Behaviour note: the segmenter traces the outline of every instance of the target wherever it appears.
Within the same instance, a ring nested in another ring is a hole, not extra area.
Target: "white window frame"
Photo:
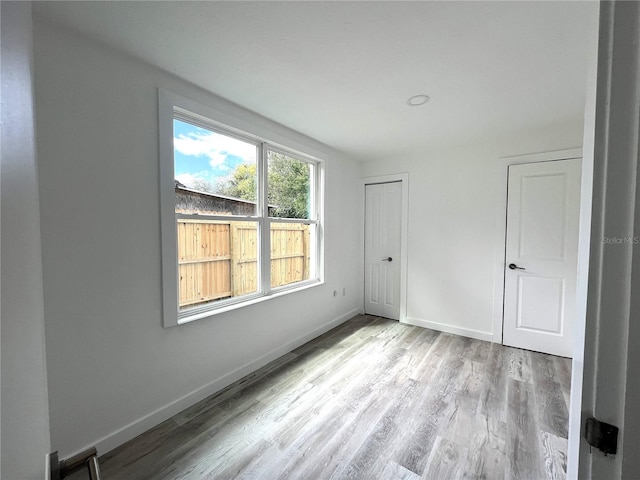
[[[324,163],[323,158],[287,146],[284,142],[271,140],[261,131],[261,136],[256,134],[258,129],[244,121],[159,88],[159,146],[160,168],[160,206],[162,267],[163,323],[166,328],[205,318],[266,300],[312,287],[323,283],[323,224],[322,219]],[[175,118],[193,123],[206,129],[256,145],[258,154],[257,209],[254,215],[192,215],[175,213],[175,202],[173,124]],[[178,265],[176,224],[179,219],[238,221],[249,221],[258,223],[258,291],[254,293],[217,301],[180,311],[178,301]],[[280,153],[308,163],[313,167],[309,219],[297,219],[269,217],[267,197],[267,151]],[[312,263],[308,280],[271,288],[270,232],[272,223],[294,223],[314,226],[315,234],[311,236]]]

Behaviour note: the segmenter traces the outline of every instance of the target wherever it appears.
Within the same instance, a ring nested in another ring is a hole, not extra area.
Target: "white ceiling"
[[[37,17],[73,29],[158,66],[201,87],[362,160],[388,157],[451,144],[509,135],[513,132],[580,120],[583,111],[587,66],[594,53],[589,48],[596,33],[597,2],[269,2],[209,2],[43,2],[35,5]],[[407,107],[406,100],[414,94],[428,94],[432,101],[421,107]]]

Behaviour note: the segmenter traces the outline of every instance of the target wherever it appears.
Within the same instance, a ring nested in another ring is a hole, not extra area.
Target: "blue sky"
[[[228,177],[240,163],[256,163],[256,147],[252,145],[230,137],[223,135],[174,119],[174,175],[176,179],[188,187],[193,187],[196,180],[204,180],[213,184]]]

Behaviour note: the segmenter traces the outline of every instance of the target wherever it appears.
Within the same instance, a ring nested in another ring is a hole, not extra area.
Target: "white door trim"
[[[361,237],[360,241],[363,261],[363,268],[362,275],[364,280],[364,267],[365,263],[364,259],[365,229],[364,223],[365,215],[365,189],[366,185],[395,182],[402,182],[402,198],[401,228],[400,281],[400,312],[399,321],[406,324],[407,312],[407,281],[408,251],[407,247],[408,241],[408,205],[409,173],[399,173],[393,174],[361,178],[362,204],[362,209],[361,216],[362,220],[361,227]],[[364,309],[364,291],[363,294],[363,304],[362,308]]]
[[[497,209],[495,243],[496,244],[494,270],[493,342],[502,344],[503,338],[503,329],[505,274],[506,225],[507,197],[508,167],[512,165],[578,158],[582,158],[582,148],[570,149],[502,158],[498,159],[497,175],[499,179],[498,183],[496,203]]]

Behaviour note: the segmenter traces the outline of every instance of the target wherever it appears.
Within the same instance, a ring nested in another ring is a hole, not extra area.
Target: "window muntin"
[[[161,131],[173,134],[168,142],[161,138],[161,170],[162,192],[163,269],[165,325],[169,326],[187,322],[252,303],[270,295],[320,283],[320,231],[318,200],[320,173],[318,161],[283,147],[269,144],[261,139],[211,120],[208,113],[217,119],[218,113],[161,90],[160,97],[161,112],[160,119]],[[206,194],[222,198],[229,202],[249,204],[241,208],[212,208],[210,202],[178,200],[178,193],[193,195]],[[297,210],[280,207],[284,202],[273,203],[268,199],[270,190],[274,199],[284,199],[282,191],[296,192],[293,197],[301,207]],[[296,175],[280,168],[279,162],[295,166]],[[226,167],[227,174],[213,171],[213,165]],[[220,160],[226,156],[233,156],[234,165]],[[169,222],[167,207],[172,209],[173,227]],[[234,238],[234,232],[243,232],[244,239]],[[280,176],[268,181],[270,170]],[[233,175],[238,168],[245,169],[242,176]],[[184,184],[195,178],[209,181]],[[172,309],[178,313],[172,321],[170,314]],[[178,157],[189,154],[197,160]],[[174,299],[169,298],[174,287],[176,293]],[[169,195],[168,183],[175,187]],[[225,234],[227,228],[229,240],[221,239]],[[297,188],[288,184],[298,180]],[[199,164],[203,169],[191,168]],[[273,194],[280,189],[280,197]]]

